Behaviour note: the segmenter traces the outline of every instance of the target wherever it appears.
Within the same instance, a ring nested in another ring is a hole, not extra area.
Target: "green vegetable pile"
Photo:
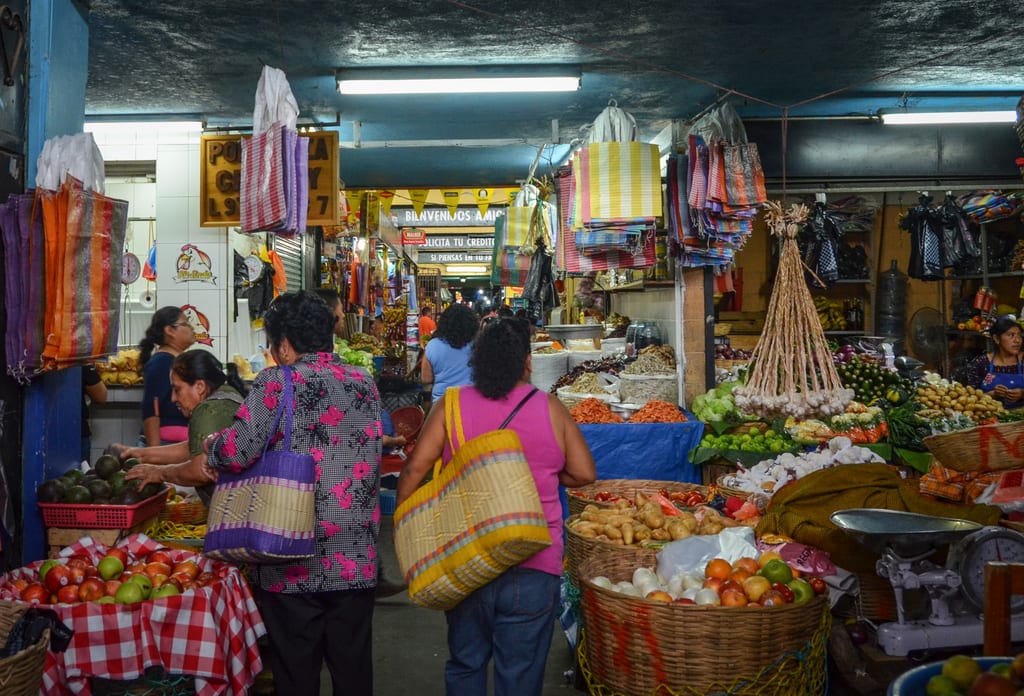
[[[742,382],[735,381],[723,383],[717,386],[712,390],[697,396],[690,407],[700,420],[706,423],[711,423],[715,422],[737,424],[745,420],[736,407],[732,392],[735,387],[741,386]]]
[[[869,357],[857,354],[850,361],[835,366],[844,387],[853,389],[855,393],[855,400],[869,405],[878,400],[886,400],[895,405],[904,402],[913,391],[913,384],[909,380],[901,379],[897,373],[886,369],[879,363]]]
[[[339,356],[345,362],[352,365],[365,368],[372,372],[373,370],[373,354],[363,350],[358,350],[350,348],[348,343],[343,340],[336,341],[336,350]]]
[[[746,432],[719,435],[707,434],[702,438],[699,447],[712,449],[757,452],[772,452],[776,453],[794,450],[799,447],[796,442],[770,428],[765,432],[752,425]]]

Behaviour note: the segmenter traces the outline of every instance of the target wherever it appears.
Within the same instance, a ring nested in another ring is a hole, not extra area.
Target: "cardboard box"
[[[47,529],[48,558],[55,558],[63,548],[76,542],[83,537],[90,536],[97,541],[108,546],[112,546],[126,537],[139,532],[144,532],[158,520],[159,515],[155,515],[133,525],[130,529],[83,529],[61,528],[52,527]]]

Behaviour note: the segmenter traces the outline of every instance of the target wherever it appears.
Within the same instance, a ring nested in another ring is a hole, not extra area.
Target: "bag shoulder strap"
[[[269,431],[263,450],[263,455],[268,451],[270,443],[277,431],[283,414],[285,419],[283,451],[291,451],[291,438],[293,407],[292,396],[291,366],[282,365],[283,379],[284,384],[281,398],[278,405],[273,426]]]

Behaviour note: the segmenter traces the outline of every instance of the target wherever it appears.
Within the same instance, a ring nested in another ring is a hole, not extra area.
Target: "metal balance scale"
[[[878,644],[889,656],[906,656],[910,651],[977,645],[984,642],[982,612],[984,604],[985,564],[990,561],[1024,563],[1024,535],[1006,528],[981,525],[971,521],[880,509],[861,508],[837,511],[830,516],[834,524],[869,549],[882,555],[876,564],[876,572],[893,584],[898,620],[877,626]],[[931,616],[922,620],[907,620],[905,615],[904,590],[925,589],[930,600]],[[1024,596],[1014,596],[1011,602],[1012,622],[1012,641],[1024,641]],[[941,566],[928,560],[938,549],[950,546],[945,565]]]

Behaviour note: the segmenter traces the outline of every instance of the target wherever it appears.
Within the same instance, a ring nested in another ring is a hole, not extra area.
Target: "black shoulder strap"
[[[538,392],[538,388],[534,387],[516,406],[508,416],[497,429],[504,429],[511,421],[514,417],[532,396]]]

